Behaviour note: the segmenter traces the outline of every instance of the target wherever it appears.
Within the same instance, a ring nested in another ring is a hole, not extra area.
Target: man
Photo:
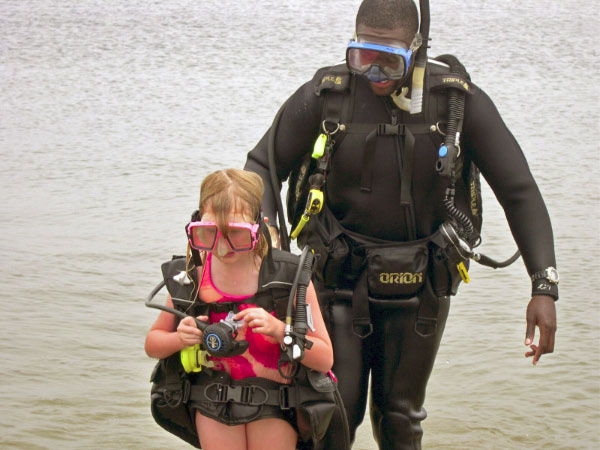
[[[461,280],[468,278],[466,260],[478,238],[477,185],[472,175],[471,162],[481,171],[502,205],[532,281],[532,295],[527,309],[526,354],[536,365],[542,354],[553,352],[556,326],[555,301],[559,296],[552,230],[546,207],[520,148],[487,95],[471,83],[458,64],[427,63],[422,111],[412,106],[419,98],[420,71],[414,54],[426,44],[418,32],[418,11],[412,0],[364,0],[356,17],[356,38],[347,46],[346,67],[324,68],[290,97],[280,112],[278,124],[274,124],[274,166],[269,164],[269,132],[248,155],[246,169],[258,172],[266,183],[263,209],[273,225],[277,212],[275,194],[290,174],[301,179],[298,169],[313,149],[318,177],[310,178],[313,200],[321,190],[324,194],[324,207],[314,210],[298,237],[299,244],[312,246],[317,256],[315,284],[334,346],[334,366],[348,418],[352,440],[364,416],[370,372],[372,397],[370,408],[373,432],[381,449],[420,448],[425,390],[445,325],[451,298]],[[464,96],[464,112],[447,111]],[[324,448],[337,449],[333,429]],[[292,198],[297,197],[296,185],[290,185]],[[536,325],[539,329],[539,343],[534,343]],[[270,168],[278,178],[274,187]],[[456,85],[446,90],[445,83]]]

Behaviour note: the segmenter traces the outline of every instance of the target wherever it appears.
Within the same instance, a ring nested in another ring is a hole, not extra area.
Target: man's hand
[[[525,345],[530,347],[530,350],[525,353],[526,358],[533,356],[533,364],[536,365],[541,356],[546,353],[550,353],[554,352],[555,334],[557,328],[556,317],[555,301],[552,297],[544,295],[537,295],[532,297],[527,307],[526,318],[527,323]],[[539,329],[539,340],[538,345],[534,344],[535,330],[536,325]]]

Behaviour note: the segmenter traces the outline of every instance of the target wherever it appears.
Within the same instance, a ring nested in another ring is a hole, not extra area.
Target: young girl
[[[208,356],[215,373],[242,382],[256,383],[261,386],[276,387],[290,383],[291,364],[277,365],[284,342],[285,323],[275,317],[275,311],[267,311],[250,300],[257,292],[262,267],[269,263],[266,259],[268,247],[265,237],[258,232],[263,186],[261,178],[254,173],[235,169],[227,169],[212,173],[202,182],[199,209],[196,217],[186,228],[190,242],[188,249],[188,265],[191,265],[190,251],[200,255],[203,265],[194,268],[199,285],[194,305],[236,303],[234,320],[238,321],[237,341],[247,340],[249,347],[241,355],[228,357]],[[192,396],[188,405],[192,411],[199,440],[204,450],[261,449],[296,449],[298,436],[294,426],[295,418],[291,412],[266,403],[260,407],[225,402],[215,410],[215,403],[199,401]],[[203,334],[192,316],[181,319],[163,310],[146,337],[145,349],[148,356],[163,360],[183,349],[201,343]],[[311,282],[307,288],[306,301],[312,317],[306,337],[313,345],[306,348],[301,363],[308,368],[324,373],[331,369],[333,362],[332,346],[322,318],[314,289]],[[200,321],[215,323],[226,317],[228,312],[211,310],[208,315],[197,315]],[[173,300],[169,294],[166,305],[173,308]],[[204,391],[208,397],[210,384]]]

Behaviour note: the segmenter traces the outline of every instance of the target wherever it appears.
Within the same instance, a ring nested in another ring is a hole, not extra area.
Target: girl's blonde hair
[[[216,217],[217,226],[226,237],[228,232],[228,214],[233,213],[243,214],[245,219],[251,222],[262,220],[261,211],[261,205],[264,186],[262,179],[257,173],[231,168],[213,172],[204,179],[201,185],[199,206],[200,216],[209,209]],[[262,232],[254,249],[254,254],[262,258],[266,255],[268,248],[267,242]],[[188,260],[190,250],[188,245]]]

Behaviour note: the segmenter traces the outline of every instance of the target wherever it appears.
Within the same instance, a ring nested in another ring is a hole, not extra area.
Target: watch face
[[[559,275],[557,269],[552,267],[547,269],[547,276],[548,280],[552,283],[558,283],[559,279]]]

